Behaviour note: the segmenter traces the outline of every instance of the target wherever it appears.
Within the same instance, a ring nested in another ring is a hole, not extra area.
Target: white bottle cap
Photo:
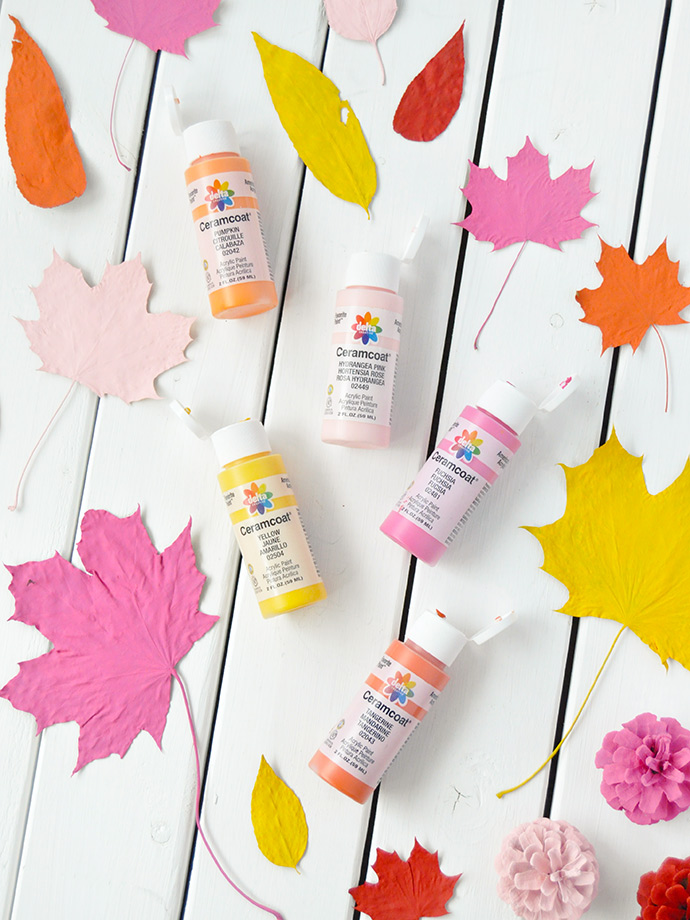
[[[354,286],[377,287],[397,293],[399,288],[401,261],[397,258],[386,253],[368,252],[359,252],[351,256],[345,278],[345,286],[350,287]]]
[[[484,393],[477,403],[478,407],[491,414],[513,430],[519,435],[534,416],[538,410],[538,406],[524,394],[509,382],[497,381]]]
[[[430,654],[448,666],[453,662],[468,640],[466,636],[446,619],[444,614],[437,611],[425,610],[421,615],[407,630],[406,638],[414,642]]]
[[[227,426],[216,431],[211,436],[211,440],[221,467],[233,462],[256,454],[270,452],[271,448],[266,432],[262,423],[256,420],[247,419],[247,420]]]
[[[182,133],[188,160],[190,163],[200,157],[213,154],[226,153],[239,153],[239,149],[236,132],[231,122],[224,120],[207,120],[192,125],[185,129]]]
[[[171,400],[168,405],[173,412],[194,435],[200,439],[207,439],[209,435],[208,431],[201,426],[191,414],[191,410],[176,400]]]
[[[515,622],[516,616],[515,611],[510,611],[502,616],[496,616],[494,620],[488,625],[470,637],[470,641],[477,645],[481,645],[493,638],[510,626]]]

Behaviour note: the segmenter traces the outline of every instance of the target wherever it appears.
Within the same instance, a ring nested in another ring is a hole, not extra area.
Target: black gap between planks
[[[456,272],[450,301],[448,318],[427,450],[427,456],[431,453],[436,444],[449,360],[469,234],[467,230],[462,229]],[[478,123],[475,145],[472,159],[476,164],[480,159],[482,146],[500,36],[505,0],[498,0],[491,46],[489,54],[485,83]],[[366,880],[371,854],[379,793],[378,787],[373,795],[358,884],[363,884]],[[398,638],[404,640],[408,620],[417,562],[416,558],[411,556],[403,603]],[[357,910],[353,910],[353,920],[360,920],[362,914]],[[471,209],[467,201],[463,218],[467,217]]]
[[[628,253],[634,259],[642,203],[658,97],[659,86],[666,46],[672,4],[673,0],[666,0],[659,41],[655,72],[653,82],[634,210]],[[579,626],[579,618],[572,618],[571,628],[553,744],[553,750],[559,744],[562,738],[572,676]],[[600,433],[599,447],[607,441],[611,417],[612,403],[618,365],[620,348],[616,346],[613,351]],[[550,817],[553,802],[559,754],[556,754],[551,762],[543,813],[544,817]]]

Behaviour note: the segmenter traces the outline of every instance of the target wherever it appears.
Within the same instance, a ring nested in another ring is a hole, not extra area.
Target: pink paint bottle
[[[466,406],[381,526],[382,532],[427,564],[436,565],[500,473],[508,464],[520,446],[519,436],[538,410],[551,411],[575,389],[576,378],[567,377],[539,407],[509,382],[498,381],[483,394],[476,407]]]
[[[309,763],[310,767],[323,779],[341,792],[360,803],[365,803],[401,748],[434,704],[450,679],[447,669],[468,641],[480,645],[514,622],[514,612],[496,619],[486,628],[469,639],[440,613],[426,610],[409,628],[404,643],[396,640],[390,645],[343,716],[335,725]]]

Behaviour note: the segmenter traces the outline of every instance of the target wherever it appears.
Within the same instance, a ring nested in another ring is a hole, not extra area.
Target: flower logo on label
[[[416,686],[416,681],[411,680],[411,673],[402,674],[400,671],[396,671],[395,677],[391,677],[387,678],[386,685],[383,689],[383,693],[390,698],[390,701],[404,707],[409,699],[414,696],[413,688]]]
[[[368,310],[364,315],[356,315],[356,321],[351,327],[355,334],[355,340],[361,340],[362,344],[366,345],[370,342],[378,342],[378,336],[382,331],[382,327],[378,326],[379,317],[372,317]]]
[[[222,182],[217,178],[213,184],[206,187],[207,193],[204,200],[209,203],[211,211],[218,211],[222,212],[225,208],[229,208],[233,206],[233,197],[235,194],[234,190],[230,189],[228,181]]]
[[[266,510],[271,510],[274,506],[272,502],[273,493],[266,490],[265,484],[259,485],[253,482],[250,489],[244,489],[245,499],[243,504],[248,507],[251,514],[258,514],[263,515]]]
[[[470,462],[474,456],[478,456],[481,452],[479,446],[483,443],[483,439],[477,437],[478,432],[475,430],[470,432],[466,429],[464,429],[461,436],[456,437],[451,448],[451,453],[455,454],[456,459],[464,459]]]

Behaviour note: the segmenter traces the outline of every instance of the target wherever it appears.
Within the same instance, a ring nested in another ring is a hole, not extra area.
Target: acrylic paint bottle
[[[273,453],[263,425],[256,420],[248,420],[220,429],[211,435],[211,440],[222,468],[218,478],[229,512],[237,541],[263,616],[270,617],[312,604],[326,597],[326,591],[314,562],[292,487],[281,456]]]
[[[476,406],[466,406],[381,526],[382,532],[415,556],[430,565],[436,564],[520,446],[519,435],[538,410],[552,411],[572,390],[575,377],[564,380],[540,407],[510,383],[498,381],[483,395]]]
[[[409,628],[404,642],[392,642],[341,719],[337,722],[309,763],[310,767],[323,779],[341,792],[360,803],[366,802],[399,751],[436,701],[450,679],[447,669],[468,641],[481,644],[501,631],[513,621],[514,614],[496,618],[492,625],[469,639],[440,613],[426,610]]]
[[[249,162],[240,155],[235,131],[230,121],[210,120],[191,125],[182,132],[189,165],[185,173],[188,195],[196,231],[211,309],[215,317],[225,319],[248,317],[277,307],[278,299],[268,258],[255,188]]]

